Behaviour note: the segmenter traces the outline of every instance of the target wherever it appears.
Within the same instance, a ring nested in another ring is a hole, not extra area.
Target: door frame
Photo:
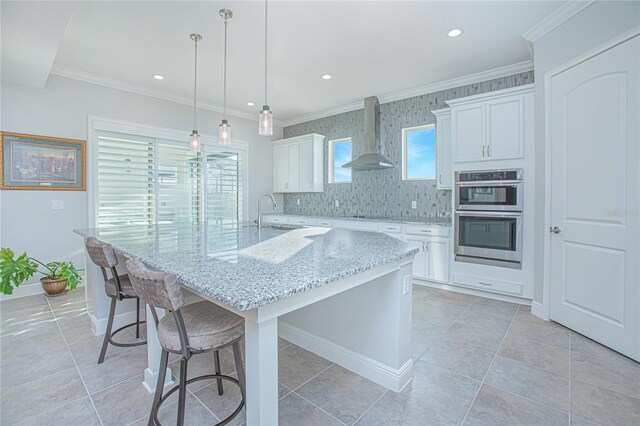
[[[544,147],[545,151],[545,198],[550,200],[551,188],[551,87],[551,79],[555,76],[588,60],[627,41],[640,35],[640,26],[636,26],[630,30],[583,54],[549,71],[544,74],[544,94],[545,98],[544,113],[545,133],[544,137],[545,143]],[[551,234],[547,231],[552,225],[551,215],[552,209],[552,203],[548,200],[544,210],[544,233],[543,284],[542,304],[533,299],[531,313],[543,319],[550,320],[550,296],[551,274]]]

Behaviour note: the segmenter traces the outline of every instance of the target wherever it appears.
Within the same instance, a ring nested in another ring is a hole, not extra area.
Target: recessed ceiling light
[[[154,79],[159,80],[164,80],[165,77],[162,75],[158,74],[154,74],[153,77]]]
[[[464,31],[460,28],[453,28],[448,31],[447,35],[452,38],[460,36],[463,32]]]
[[[255,106],[255,103],[253,102],[246,102],[246,105],[249,106]]]
[[[330,74],[325,74],[321,75],[321,78],[325,80],[329,80],[333,78],[334,77]]]

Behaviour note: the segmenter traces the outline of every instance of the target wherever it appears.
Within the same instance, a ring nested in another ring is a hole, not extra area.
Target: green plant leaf
[[[60,271],[58,275],[61,278],[67,279],[67,283],[70,290],[75,290],[78,284],[82,282],[82,278],[79,274],[78,271],[73,263],[68,261],[66,262],[57,262],[57,266]]]
[[[22,283],[33,276],[37,270],[37,264],[28,257],[26,252],[14,259],[15,253],[11,250],[7,248],[2,248],[0,251],[0,291],[4,294],[13,294],[13,287],[18,287]]]

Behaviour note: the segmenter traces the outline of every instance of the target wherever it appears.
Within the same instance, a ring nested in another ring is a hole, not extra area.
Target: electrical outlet
[[[335,206],[336,208],[339,207],[339,200],[336,199],[335,202]]]
[[[62,200],[52,200],[51,205],[51,209],[54,210],[64,209],[64,201]]]
[[[299,197],[296,201],[296,202],[299,207],[300,203],[300,201]]]
[[[411,275],[407,275],[404,277],[403,288],[403,295],[407,295],[410,292],[412,283],[412,277]]]
[[[411,208],[413,209],[417,209],[417,201],[413,200],[411,203]]]

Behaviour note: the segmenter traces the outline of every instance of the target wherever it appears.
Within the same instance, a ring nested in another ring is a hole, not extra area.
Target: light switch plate
[[[339,200],[335,200],[335,207],[339,207]]]
[[[54,210],[64,209],[64,201],[62,200],[52,200],[51,205],[51,209]]]
[[[403,288],[403,295],[407,295],[410,292],[412,283],[412,277],[411,275],[407,275],[404,277]]]
[[[298,206],[300,205],[300,200],[299,197],[296,201]]]
[[[413,209],[417,209],[417,200],[416,202],[415,200],[411,202],[411,208]]]

